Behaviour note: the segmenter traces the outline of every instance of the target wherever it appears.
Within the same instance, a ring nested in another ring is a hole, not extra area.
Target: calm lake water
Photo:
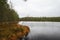
[[[25,25],[29,26],[30,30],[31,30],[29,34],[27,39],[25,40],[60,40],[60,22],[33,22],[29,21],[31,22],[25,21],[27,22],[23,21],[19,23]]]

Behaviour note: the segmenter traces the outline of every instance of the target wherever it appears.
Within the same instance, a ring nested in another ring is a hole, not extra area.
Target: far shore
[[[34,21],[37,22],[35,21],[46,22],[60,22],[60,17],[24,17],[19,19],[21,20],[19,21]]]

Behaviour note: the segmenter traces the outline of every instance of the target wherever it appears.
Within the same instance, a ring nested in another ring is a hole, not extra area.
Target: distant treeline
[[[49,21],[56,22],[60,22],[60,17],[23,17],[25,18],[20,18],[20,21]]]

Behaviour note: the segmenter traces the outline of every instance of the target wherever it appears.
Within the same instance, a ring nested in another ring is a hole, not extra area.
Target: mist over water
[[[27,40],[56,40],[60,39],[60,22],[21,22],[19,23],[25,25],[29,26],[31,31],[30,32],[28,36],[30,38]]]

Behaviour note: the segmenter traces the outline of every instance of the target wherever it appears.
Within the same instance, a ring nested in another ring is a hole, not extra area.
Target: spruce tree
[[[18,14],[15,12],[16,11],[10,8],[8,2],[7,4],[7,0],[0,0],[0,22],[18,22],[19,18]]]

